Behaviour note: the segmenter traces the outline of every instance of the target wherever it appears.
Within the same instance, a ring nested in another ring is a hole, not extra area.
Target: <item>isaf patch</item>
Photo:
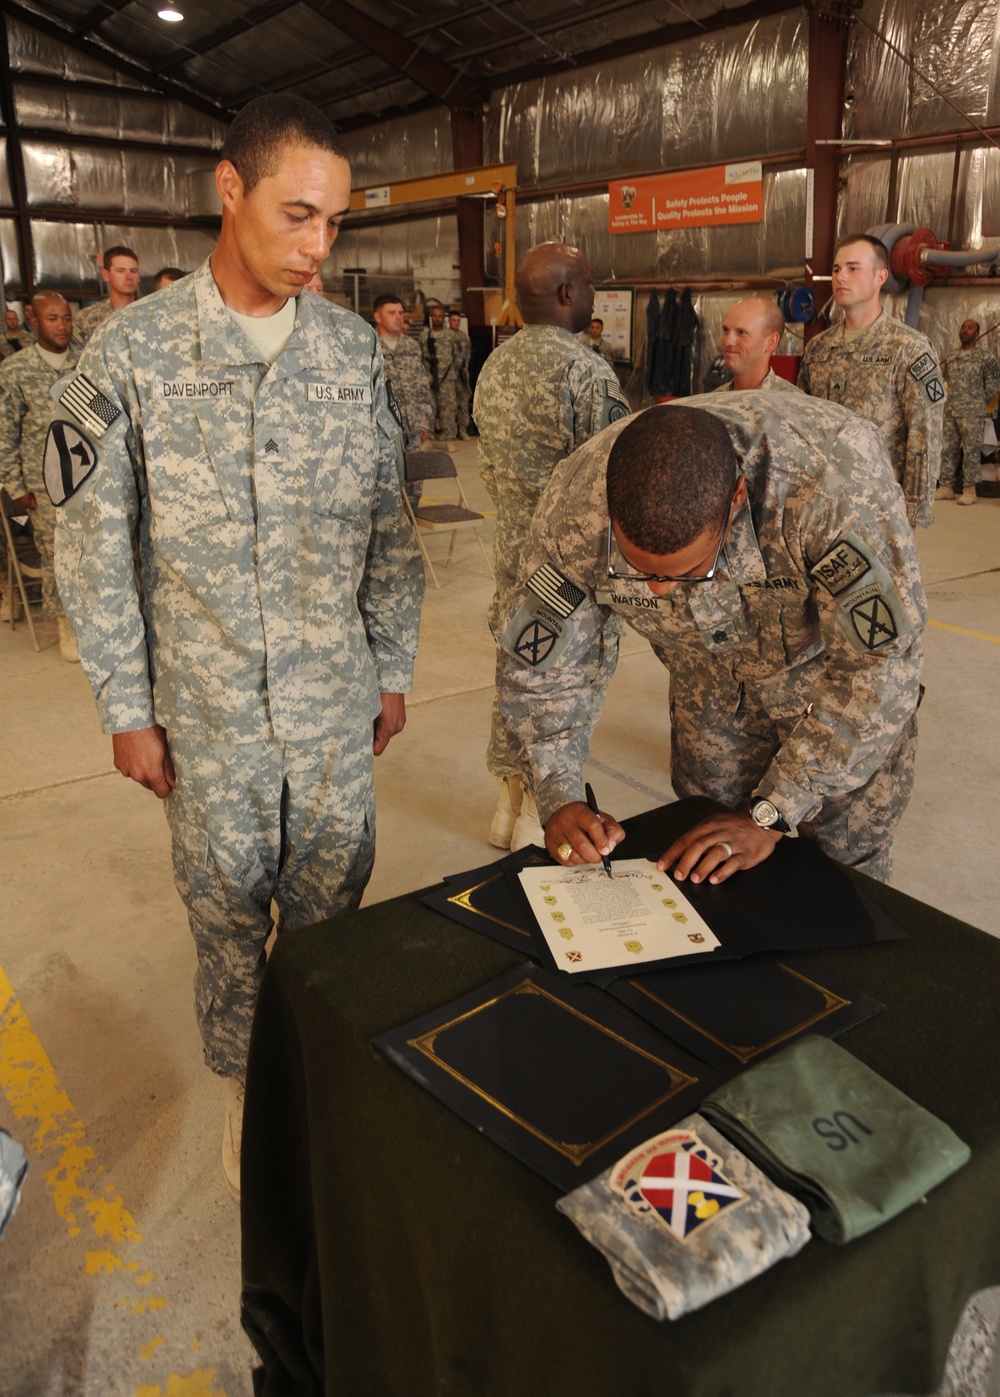
[[[47,436],[43,459],[43,478],[46,489],[53,506],[61,506],[79,489],[97,466],[99,457],[96,447],[74,424],[58,420],[51,423]]]
[[[77,374],[58,395],[58,400],[63,407],[72,414],[99,440],[105,432],[121,414],[121,410],[83,374]]]
[[[933,370],[937,369],[936,363],[932,355],[926,353],[921,356],[908,367],[908,372],[914,379],[919,381],[924,378]]]
[[[871,569],[872,562],[848,536],[836,544],[809,570],[809,575],[833,596],[838,596],[862,577]]]

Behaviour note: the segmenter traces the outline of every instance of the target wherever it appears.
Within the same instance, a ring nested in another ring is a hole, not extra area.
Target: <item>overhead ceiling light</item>
[[[175,9],[166,8],[158,11],[158,17],[167,22],[179,22],[184,19],[184,15],[180,11]]]

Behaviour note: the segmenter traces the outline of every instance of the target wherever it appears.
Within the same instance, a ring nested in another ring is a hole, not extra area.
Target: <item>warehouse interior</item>
[[[378,293],[398,292],[419,326],[428,301],[462,305],[478,368],[513,319],[511,268],[531,246],[551,238],[580,246],[616,315],[615,370],[634,411],[656,401],[646,366],[650,298],[688,289],[698,320],[687,391],[699,392],[718,352],[723,315],[740,295],[809,289],[809,316],[788,319],[780,353],[798,356],[830,300],[830,267],[838,236],[854,229],[931,230],[931,244],[970,253],[968,264],[897,277],[885,306],[926,333],[941,360],[958,349],[958,324],[973,317],[1000,358],[1000,307],[994,262],[1000,243],[1000,0],[844,0],[802,5],[783,0],[606,0],[586,8],[563,0],[430,0],[419,8],[389,0],[220,0],[163,22],[151,0],[0,0],[0,256],[4,305],[19,312],[35,290],[57,290],[78,308],[101,298],[100,253],[116,243],[136,249],[147,295],[157,267],[197,268],[212,251],[219,224],[211,176],[228,121],[262,92],[294,92],[317,104],[336,125],[350,154],[357,201],[322,271],[326,296],[368,318]],[[254,1353],[240,1326],[240,1212],[225,1191],[217,1157],[225,1086],[205,1069],[192,1005],[193,945],[172,879],[168,830],[157,800],[116,774],[82,667],[60,661],[55,625],[33,612],[39,650],[15,608],[16,625],[0,624],[0,805],[5,893],[0,921],[0,1126],[23,1143],[30,1161],[18,1210],[0,1241],[0,1393],[18,1397],[119,1393],[145,1397],[249,1397]],[[975,510],[944,501],[917,541],[930,612],[915,792],[896,839],[894,886],[998,937],[1000,873],[989,848],[1000,816],[1000,757],[989,736],[1000,676],[1000,464],[988,460]],[[427,589],[407,728],[376,763],[379,851],[365,906],[485,862],[495,786],[484,765],[496,654],[485,619],[493,582],[472,532],[461,533],[446,565],[447,538],[426,540],[442,586]],[[606,808],[623,818],[670,801],[666,675],[644,641],[628,634],[586,769]],[[764,216],[756,223],[615,235],[609,229],[609,182],[736,162],[761,162]],[[1000,1388],[1000,1288],[971,1300],[936,1397],[993,1397]],[[453,459],[490,553],[494,507],[477,473],[475,441],[460,443]],[[455,172],[511,170],[463,198]]]

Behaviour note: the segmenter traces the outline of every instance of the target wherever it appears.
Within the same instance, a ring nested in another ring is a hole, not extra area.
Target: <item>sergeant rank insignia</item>
[[[721,1173],[721,1160],[691,1131],[680,1129],[666,1132],[646,1142],[612,1168],[608,1182],[636,1214],[662,1226],[678,1241],[686,1243],[697,1230],[716,1219],[726,1210],[747,1201],[747,1195]]]

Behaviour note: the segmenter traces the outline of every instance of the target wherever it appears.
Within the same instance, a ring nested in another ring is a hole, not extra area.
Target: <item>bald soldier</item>
[[[479,460],[482,477],[497,509],[494,551],[495,592],[488,612],[491,631],[497,639],[515,586],[522,547],[539,499],[558,463],[598,432],[631,411],[611,366],[576,338],[590,324],[595,294],[588,258],[577,248],[553,241],[529,249],[516,270],[516,290],[525,327],[492,353],[481,372],[475,393],[474,418],[480,435]],[[489,837],[494,846],[518,848],[543,841],[532,791],[509,747],[504,726],[495,702],[486,765],[499,784],[498,802]],[[590,721],[596,723],[617,658],[618,631],[613,625],[597,637],[588,658],[591,689]]]
[[[377,336],[358,316],[303,290],[329,253],[349,206],[351,173],[344,147],[324,114],[301,98],[264,96],[241,107],[226,136],[214,178],[223,210],[219,242],[195,273],[112,317],[85,350],[75,377],[60,383],[48,448],[58,505],[57,573],[119,771],[162,798],[171,832],[174,873],[197,948],[195,999],[206,1064],[229,1083],[222,1152],[226,1184],[238,1197],[243,1083],[251,1023],[275,903],[289,932],[358,905],[373,867],[375,838],[373,760],[403,727],[417,639],[424,570],[400,499],[398,426],[388,407]]]
[[[71,344],[73,325],[72,311],[63,296],[53,292],[37,293],[29,306],[36,331],[36,341],[0,365],[0,483],[16,503],[30,513],[32,530],[41,561],[43,615],[58,622],[60,655],[68,662],[80,661],[74,634],[59,597],[54,570],[55,511],[44,488],[43,465],[45,441],[51,415],[50,390],[59,378],[76,364],[77,352]]]
[[[805,348],[797,385],[808,394],[837,402],[875,423],[887,446],[895,477],[903,490],[909,522],[915,527],[933,524],[933,496],[939,472],[945,390],[935,352],[927,338],[917,330],[891,317],[881,305],[881,292],[889,276],[889,253],[882,241],[867,234],[853,234],[842,240],[834,254],[832,284],[835,303],[844,311],[844,320],[814,337]]]
[[[604,627],[619,617],[648,641],[670,675],[671,781],[678,796],[708,795],[730,808],[701,822],[663,853],[658,865],[679,877],[719,882],[766,859],[782,835],[796,828],[835,858],[884,880],[890,876],[893,831],[911,793],[925,606],[913,537],[882,440],[872,424],[832,403],[756,392],[705,396],[649,410],[614,426],[573,454],[553,474],[523,550],[520,583],[503,626],[498,663],[499,702],[519,761],[533,784],[550,854],[567,866],[596,862],[625,836],[611,815],[594,816],[582,799],[582,768],[588,751],[590,654]],[[539,593],[538,576],[564,600],[559,613]]]
[[[766,391],[796,391],[793,385],[773,372],[769,363],[786,329],[783,315],[774,301],[765,297],[756,296],[742,299],[733,305],[727,313],[722,329],[721,345],[723,358],[734,379],[714,391],[740,391],[762,389]]]

